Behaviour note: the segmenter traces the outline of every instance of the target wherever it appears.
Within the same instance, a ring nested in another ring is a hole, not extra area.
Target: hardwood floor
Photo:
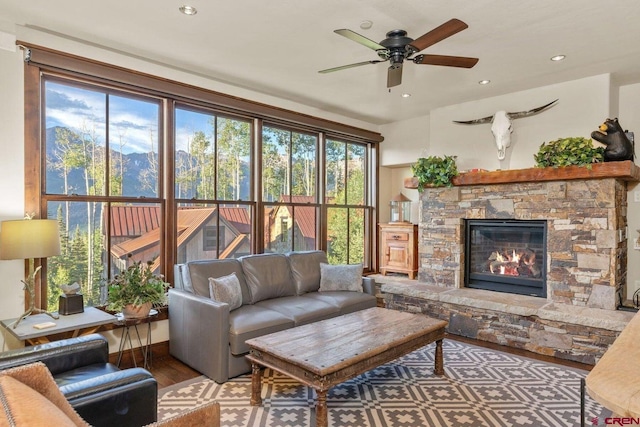
[[[152,364],[150,371],[158,382],[159,389],[200,376],[201,374],[183,363],[166,352],[155,351]],[[447,334],[445,339],[451,339],[486,348],[526,357],[533,359],[583,370],[590,371],[593,366],[577,362],[560,359],[531,352],[482,341],[466,338],[459,336]]]
[[[191,368],[172,356],[168,354],[160,357],[154,357],[153,363],[149,370],[156,379],[157,380],[159,389],[165,388],[174,384],[200,376],[201,374],[197,371]]]

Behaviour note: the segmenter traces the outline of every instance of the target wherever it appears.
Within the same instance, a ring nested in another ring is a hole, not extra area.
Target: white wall
[[[0,180],[0,221],[24,217],[24,132],[23,87],[23,65],[21,54],[0,49],[0,113],[0,170],[2,174]],[[24,277],[24,261],[0,261],[1,292],[0,305],[0,319],[19,317],[24,310],[24,294],[20,280]],[[0,328],[2,335],[8,337],[2,339],[3,348],[12,348],[17,346],[21,343],[8,334],[4,328]]]
[[[640,185],[631,182],[628,186],[629,191],[628,198],[628,258],[627,293],[628,297],[631,297],[636,289],[640,288],[640,251],[634,248],[634,242],[640,238],[640,202],[635,202],[635,193],[640,191]],[[640,84],[624,86],[619,88],[619,122],[625,130],[633,131],[635,135],[636,147],[640,138]],[[640,150],[636,148],[636,154],[635,163],[640,164],[638,157]]]
[[[457,155],[457,165],[460,170],[482,168],[490,170],[503,169],[519,169],[533,167],[535,163],[533,156],[538,151],[541,144],[561,137],[578,136],[588,137],[609,115],[610,78],[608,74],[509,94],[477,101],[432,110],[430,114],[431,130],[429,155]],[[514,120],[511,145],[503,162],[498,161],[496,147],[490,130],[491,124],[469,125],[454,124],[454,120],[468,120],[490,116],[496,111],[505,110],[509,112],[526,111],[548,103],[556,99],[560,99],[555,105],[533,116]]]
[[[414,163],[416,158],[425,156],[429,148],[429,144],[430,123],[429,116],[410,119],[381,126],[380,131],[385,138],[382,144],[380,166],[387,166],[408,165]]]

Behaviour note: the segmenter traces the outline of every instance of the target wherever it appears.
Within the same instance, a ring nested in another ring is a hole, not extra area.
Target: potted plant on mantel
[[[123,313],[124,318],[143,318],[148,316],[153,305],[163,305],[166,303],[169,284],[165,282],[163,276],[154,274],[151,270],[151,261],[144,265],[139,261],[129,266],[127,269],[115,276],[108,284],[108,302],[107,309]]]
[[[411,167],[412,172],[418,183],[418,190],[421,191],[426,187],[435,187],[452,186],[452,178],[459,174],[455,160],[457,156],[446,156],[442,157],[436,156],[428,156],[430,157],[419,158]]]
[[[604,147],[594,147],[591,139],[580,137],[570,137],[566,138],[561,138],[541,145],[537,154],[533,155],[536,162],[536,167],[542,168],[547,167],[562,167],[574,165],[586,167],[590,169],[594,163],[599,163],[604,161]]]

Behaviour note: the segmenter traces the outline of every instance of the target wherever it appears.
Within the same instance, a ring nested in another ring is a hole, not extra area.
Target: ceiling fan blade
[[[378,43],[348,29],[339,29],[334,31],[335,33],[343,36],[347,38],[373,50],[386,50],[386,48]]]
[[[468,25],[462,21],[454,18],[416,39],[408,45],[413,49],[414,52],[418,52],[459,32],[469,27]]]
[[[417,64],[433,65],[457,67],[464,68],[472,68],[478,62],[478,58],[456,56],[436,55],[422,54],[413,58],[413,62]]]
[[[402,81],[402,69],[403,67],[401,62],[396,64],[392,64],[388,69],[387,88],[389,88],[400,85]]]
[[[369,61],[365,61],[357,63],[346,65],[341,66],[323,70],[317,71],[320,73],[324,74],[341,70],[360,66],[369,64],[373,64],[381,62],[385,62],[387,61],[379,60],[371,60]]]

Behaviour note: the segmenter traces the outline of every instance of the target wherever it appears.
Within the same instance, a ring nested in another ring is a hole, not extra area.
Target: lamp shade
[[[0,230],[0,259],[6,260],[19,259],[32,259],[43,258],[60,254],[60,241],[57,221],[50,219],[25,219],[23,220],[11,220],[2,222]]]

